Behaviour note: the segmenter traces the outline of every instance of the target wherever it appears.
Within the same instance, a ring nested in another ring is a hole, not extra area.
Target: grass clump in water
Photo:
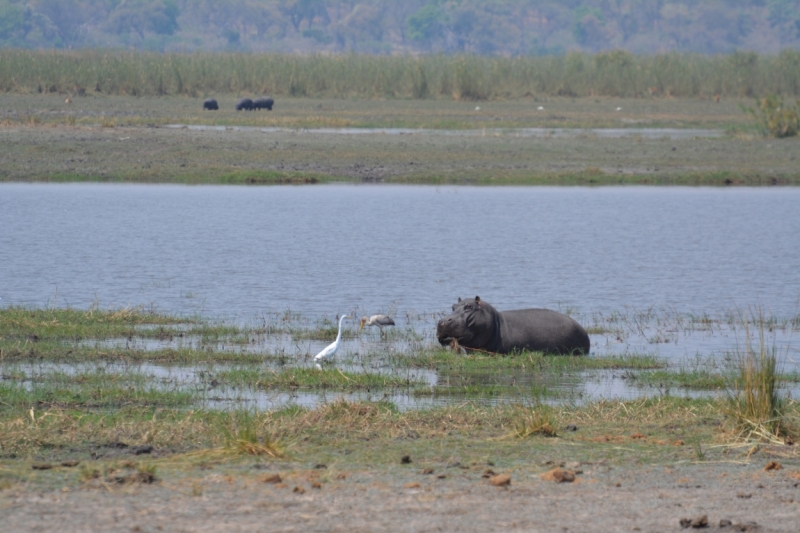
[[[787,435],[789,430],[784,412],[784,402],[777,391],[778,371],[777,349],[766,347],[766,325],[760,315],[756,321],[758,328],[758,343],[754,346],[750,336],[749,322],[745,321],[745,350],[737,353],[737,372],[731,383],[730,392],[730,412],[744,438],[763,438],[774,440]]]

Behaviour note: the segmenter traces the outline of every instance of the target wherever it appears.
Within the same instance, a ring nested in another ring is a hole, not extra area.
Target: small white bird
[[[621,111],[622,109],[621,107],[617,107],[616,110],[617,111]]]
[[[359,334],[365,326],[378,326],[380,330],[381,334],[383,334],[383,326],[391,326],[395,325],[394,320],[388,316],[379,314],[380,315],[373,315],[368,320],[366,316],[361,318],[361,324],[359,330]]]
[[[332,359],[340,347],[342,334],[342,324],[345,319],[352,318],[347,315],[343,315],[339,321],[338,333],[335,341],[325,348],[314,357],[314,360],[317,364],[317,368],[321,368],[320,363]]]
[[[476,106],[475,110],[478,111],[481,109],[480,106]]]

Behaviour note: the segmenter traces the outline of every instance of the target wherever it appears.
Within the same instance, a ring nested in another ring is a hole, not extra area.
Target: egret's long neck
[[[339,326],[337,335],[336,342],[340,341],[342,334],[342,328],[343,320],[347,317],[345,316],[344,316],[340,318]]]

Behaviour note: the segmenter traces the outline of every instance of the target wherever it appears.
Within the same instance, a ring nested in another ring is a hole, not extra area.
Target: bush
[[[796,136],[800,127],[800,105],[797,101],[793,106],[787,106],[781,96],[771,95],[756,101],[756,107],[743,107],[743,110],[753,116],[759,128],[765,136],[771,136],[779,138]]]

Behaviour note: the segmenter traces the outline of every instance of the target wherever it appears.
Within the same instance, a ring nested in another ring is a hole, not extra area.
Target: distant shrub
[[[797,102],[792,106],[785,104],[782,96],[771,95],[756,101],[756,107],[743,107],[743,110],[751,115],[754,119],[764,135],[780,138],[796,136],[800,128],[800,104]]]

